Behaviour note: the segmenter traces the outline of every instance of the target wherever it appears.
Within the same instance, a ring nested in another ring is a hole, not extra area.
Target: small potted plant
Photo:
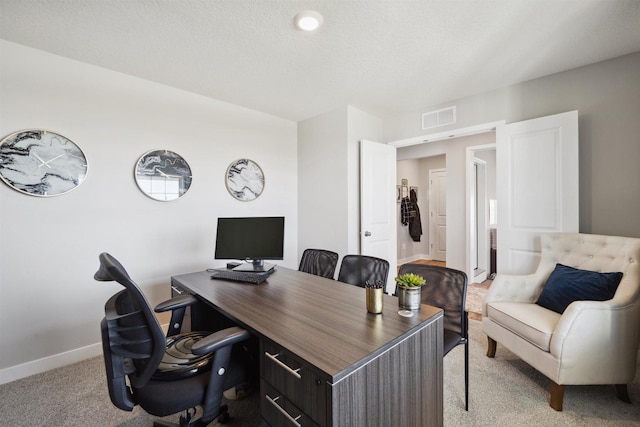
[[[413,273],[407,273],[399,275],[395,278],[397,290],[396,292],[399,298],[399,306],[404,309],[411,310],[419,309],[421,302],[421,289],[426,283],[424,278]]]

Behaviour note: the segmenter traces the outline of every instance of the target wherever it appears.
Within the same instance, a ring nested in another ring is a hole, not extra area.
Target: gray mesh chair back
[[[467,275],[461,271],[439,266],[420,264],[403,264],[399,270],[399,274],[413,273],[422,277],[427,281],[421,290],[421,297],[422,303],[444,309],[444,338],[443,355],[447,354],[458,345],[463,344],[465,348],[465,410],[468,410],[468,313],[465,308],[467,287]]]
[[[333,279],[338,260],[338,254],[329,250],[315,249],[306,249],[302,255],[299,267],[299,271],[304,272],[323,277]]]
[[[373,284],[379,281],[386,285],[389,269],[389,264],[386,260],[374,257],[362,255],[345,255],[342,260],[338,277],[338,281],[362,287],[364,287],[367,281]]]

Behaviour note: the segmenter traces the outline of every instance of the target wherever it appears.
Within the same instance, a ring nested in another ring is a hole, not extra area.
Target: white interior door
[[[533,272],[539,263],[540,249],[539,235],[548,232],[578,232],[579,227],[578,124],[578,111],[564,113],[497,127],[496,171],[498,208],[497,257],[497,271],[503,274],[525,274]]]
[[[446,228],[447,224],[446,219],[446,169],[433,169],[429,171],[429,198],[430,248],[430,256],[432,260],[442,261],[446,261]]]
[[[396,234],[397,226],[396,203],[396,148],[389,145],[363,140],[360,145],[360,203],[361,229],[360,233],[361,245],[361,254],[373,256],[387,260],[390,266],[387,290],[392,290],[397,266],[397,248]]]

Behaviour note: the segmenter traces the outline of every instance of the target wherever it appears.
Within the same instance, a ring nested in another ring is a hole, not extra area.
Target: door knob
[[[371,236],[371,232],[367,231],[365,231],[364,234],[365,237],[367,237]]]

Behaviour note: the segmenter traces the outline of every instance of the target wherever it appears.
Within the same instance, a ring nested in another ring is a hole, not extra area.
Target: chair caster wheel
[[[226,424],[230,419],[228,412],[227,412],[220,414],[218,417],[218,422],[221,424]]]
[[[229,422],[230,418],[230,416],[228,412],[228,409],[225,404],[224,407],[221,407],[220,412],[217,418],[219,424],[225,424]]]

